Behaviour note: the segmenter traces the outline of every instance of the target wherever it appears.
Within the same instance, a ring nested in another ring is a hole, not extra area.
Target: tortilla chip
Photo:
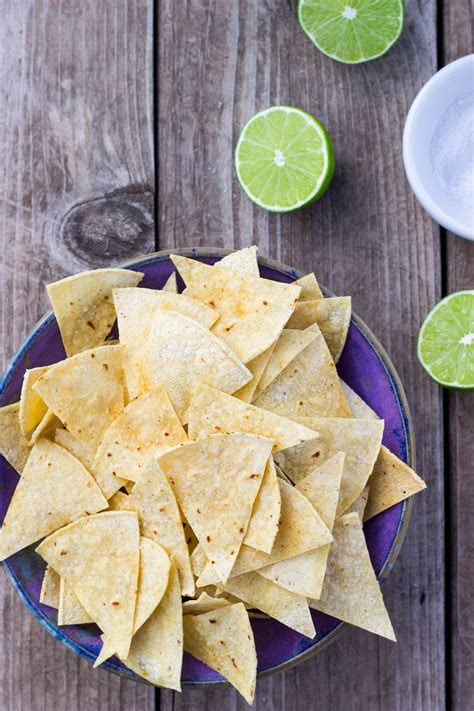
[[[166,292],[173,293],[178,293],[178,289],[176,272],[172,272],[171,274],[163,286],[161,290]]]
[[[226,581],[233,567],[248,527],[255,499],[263,479],[264,470],[272,448],[272,440],[249,434],[236,433],[211,435],[181,445],[161,456],[157,461],[172,487],[182,510],[221,581]]]
[[[257,434],[267,438],[273,440],[273,451],[277,451],[291,447],[297,444],[317,437],[317,433],[290,420],[254,406],[206,385],[198,385],[195,391],[189,407],[188,416],[188,432],[190,439],[200,438],[206,435],[221,432],[243,432],[251,434]]]
[[[107,507],[107,502],[94,480],[79,461],[63,448],[43,438],[32,448],[30,456],[15,491],[0,531],[0,561],[61,527],[88,513],[94,513]]]
[[[128,657],[121,657],[126,666],[154,685],[181,691],[181,673],[183,649],[183,622],[180,585],[176,567],[172,564],[169,576],[169,581],[167,589],[160,603],[148,619],[133,637]]]
[[[381,420],[358,420],[351,418],[302,418],[301,422],[310,427],[318,428],[319,438],[313,442],[307,442],[276,454],[275,459],[290,478],[296,484],[311,473],[316,463],[322,465],[341,450],[346,455],[342,477],[339,501],[336,515],[340,516],[359,496],[366,485],[379,453],[385,423]]]
[[[164,548],[152,540],[142,536],[140,540],[140,556],[138,584],[133,632],[134,635],[149,618],[161,601],[168,587],[171,561]],[[95,662],[94,667],[98,666],[116,653],[113,641],[109,641],[106,635],[102,635],[103,645],[100,653]]]
[[[255,277],[260,277],[257,259],[257,252],[258,248],[255,246],[250,246],[237,251],[232,252],[216,262],[214,266],[221,268],[226,268],[241,274],[246,274]]]
[[[0,408],[0,453],[13,468],[20,474],[23,470],[30,454],[30,450],[27,439],[23,434],[20,427],[19,419],[20,403],[18,402],[13,404]]]
[[[344,397],[334,363],[323,337],[316,324],[310,328],[317,334],[315,340],[295,357],[290,363],[256,399],[253,404],[276,413],[290,418],[301,417],[350,417],[351,413]]]
[[[257,386],[254,399],[282,372],[291,361],[317,338],[317,333],[313,330],[302,331],[285,328],[276,343],[270,358]]]
[[[255,500],[249,525],[244,540],[244,544],[267,553],[271,553],[278,530],[281,510],[281,498],[277,475],[272,457],[267,462],[262,483]]]
[[[138,481],[149,458],[187,440],[187,436],[179,420],[163,387],[159,385],[144,392],[128,404],[105,432],[96,454],[93,469],[105,477],[112,477],[116,476],[133,481]]]
[[[194,298],[212,307],[220,314],[220,318],[212,328],[213,333],[224,340],[244,363],[253,359],[272,345],[278,337],[293,311],[301,289],[296,286],[241,274],[176,255],[170,256],[186,284],[188,294]]]
[[[81,604],[74,591],[61,577],[60,579],[59,601],[57,622],[59,626],[93,623],[92,619]]]
[[[217,598],[210,596],[207,592],[203,591],[197,600],[189,600],[183,603],[183,615],[200,615],[222,607],[225,607],[231,604],[229,600],[222,598]]]
[[[270,555],[247,546],[243,545],[235,565],[232,571],[231,578],[295,556],[324,545],[332,541],[332,537],[329,531],[313,507],[305,497],[293,487],[279,478],[279,483],[281,499],[281,512],[278,532]],[[219,579],[209,562],[196,583],[200,586],[219,583]]]
[[[382,446],[369,481],[369,495],[364,515],[364,522],[382,511],[396,504],[426,488],[425,482],[405,463],[384,446]]]
[[[242,603],[238,603],[200,615],[188,615],[184,617],[184,648],[197,659],[216,671],[231,683],[242,695],[249,704],[253,702],[255,693],[257,662],[257,657],[253,633],[247,611]]]
[[[361,520],[364,520],[364,514],[366,507],[369,495],[369,486],[366,486],[358,498],[354,502],[346,511],[346,513],[351,513],[356,512]]]
[[[311,300],[325,298],[320,288],[314,273],[310,273],[293,282],[296,285],[301,286],[301,293],[299,299],[300,302]]]
[[[346,341],[351,317],[351,297],[334,297],[309,301],[298,302],[294,312],[287,325],[289,329],[305,329],[315,323],[318,325],[335,362],[339,359]]]
[[[97,447],[105,431],[122,410],[124,406],[124,394],[122,364],[122,346],[104,346],[77,354],[52,366],[48,370],[34,385],[34,389],[43,399],[49,408],[76,437],[87,446],[93,448]]]
[[[32,434],[29,441],[29,446],[33,445],[42,437],[46,437],[52,440],[56,430],[62,426],[62,423],[52,411],[48,409]]]
[[[206,566],[208,560],[203,548],[198,544],[193,551],[190,557],[193,574],[197,579],[200,576]]]
[[[42,399],[32,388],[35,382],[48,370],[49,366],[44,366],[26,370],[23,380],[20,401],[19,419],[21,431],[25,436],[29,436],[35,429],[41,421],[46,413],[48,408]]]
[[[147,356],[143,363],[143,374],[145,387],[151,387],[161,383],[165,388],[181,422],[186,425],[188,417],[188,409],[194,389],[199,384],[208,384],[229,393],[235,392],[250,380],[251,374],[225,343],[194,321],[178,314],[159,310],[155,315],[151,329]]]
[[[354,418],[361,419],[380,419],[373,409],[351,388],[347,385],[344,381],[340,380],[341,386],[345,397]]]
[[[126,484],[126,480],[115,476],[111,473],[106,471],[94,471],[94,449],[87,446],[66,429],[57,429],[55,432],[55,442],[63,447],[77,458],[95,479],[104,496],[108,499],[115,495],[119,488]]]
[[[261,377],[268,363],[276,344],[275,343],[255,358],[248,362],[246,366],[252,375],[252,379],[244,386],[234,393],[234,397],[238,398],[244,402],[250,403],[254,397],[256,391]]]
[[[152,458],[143,471],[139,481],[134,486],[132,493],[124,500],[122,505],[127,510],[135,511],[139,514],[141,531],[142,535],[162,545],[170,556],[172,556],[178,570],[183,595],[194,595],[194,583],[189,556],[178,506],[173,492],[166,478],[157,464]]]
[[[41,589],[39,602],[53,608],[58,610],[59,606],[60,580],[59,575],[58,575],[51,566],[47,565],[45,571]]]
[[[330,543],[317,549],[269,566],[258,571],[263,576],[278,585],[297,594],[316,599],[320,596],[326,568]],[[299,483],[296,488],[308,499],[331,532],[334,524],[345,457],[344,453],[338,453],[323,465],[317,468],[308,476]]]
[[[225,590],[257,609],[293,629],[308,637],[313,638],[316,633],[306,598],[284,589],[254,572],[249,573],[229,579],[225,585]]]
[[[80,602],[123,658],[128,654],[133,633],[139,566],[140,539],[138,517],[136,513],[128,511],[114,511],[87,516],[57,531],[43,541],[36,550],[72,588]]]
[[[334,527],[334,541],[331,546],[321,598],[317,601],[310,602],[310,606],[324,613],[392,640],[396,641],[393,629],[385,607],[379,585],[372,567],[360,519],[357,513],[350,513],[337,520]]]
[[[207,330],[218,319],[218,314],[210,308],[200,302],[190,299],[182,294],[178,294],[143,288],[119,289],[114,291],[114,300],[118,321],[120,341],[124,347],[124,367],[130,400],[136,398],[145,388],[141,372],[142,362],[146,354],[149,335],[154,315],[158,309],[175,312],[187,317],[198,323]]]
[[[99,346],[110,332],[116,318],[112,295],[113,289],[117,287],[135,287],[145,275],[141,273],[123,269],[99,269],[77,274],[51,284],[46,287],[61,334],[65,350],[68,356]]]

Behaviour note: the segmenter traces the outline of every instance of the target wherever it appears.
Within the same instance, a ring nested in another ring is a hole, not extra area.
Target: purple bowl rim
[[[402,418],[407,448],[407,464],[415,469],[416,457],[412,418],[404,389],[395,367],[384,348],[364,321],[352,312],[351,323],[369,343],[385,370],[393,386]],[[53,637],[65,646],[89,661],[95,661],[94,655],[64,635],[59,627],[53,623],[35,606],[7,562],[1,561],[8,579],[28,610]],[[194,247],[163,250],[136,257],[116,267],[132,269],[168,259],[172,254],[203,259],[217,257],[224,257],[237,249]],[[413,507],[413,497],[403,501],[398,527],[390,550],[378,576],[379,583],[383,585],[397,560],[407,532]],[[326,636],[313,646],[290,659],[258,673],[258,679],[289,669],[322,651],[338,638],[350,625],[340,621]],[[0,379],[0,398],[6,389],[15,369],[32,343],[49,325],[54,318],[54,312],[48,311],[32,328],[19,348],[8,363],[3,375]],[[266,257],[258,256],[259,265],[269,268],[295,280],[302,277],[303,273],[279,261]],[[182,681],[183,688],[195,688],[204,689],[219,686],[231,686],[225,679],[210,681]],[[147,681],[106,663],[104,667],[111,672],[151,686],[156,686]],[[330,290],[320,285],[325,297],[335,296]]]

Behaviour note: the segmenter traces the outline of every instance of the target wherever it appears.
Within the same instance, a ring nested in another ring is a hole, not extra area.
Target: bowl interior
[[[440,224],[467,238],[474,239],[474,205],[472,199],[472,176],[470,194],[463,197],[463,184],[453,186],[453,176],[460,170],[470,170],[467,166],[463,169],[460,165],[459,153],[472,163],[473,159],[472,128],[472,114],[474,110],[474,55],[470,55],[448,65],[435,74],[420,91],[413,103],[407,118],[404,136],[404,162],[411,186],[421,203]]]
[[[413,450],[410,419],[403,392],[397,376],[388,358],[365,325],[356,316],[352,320],[346,347],[337,366],[340,375],[385,421],[384,444],[405,461],[413,464]],[[57,612],[38,602],[45,565],[43,560],[34,552],[35,545],[7,559],[4,564],[8,575],[23,601],[32,613],[57,639],[88,659],[95,660],[101,645],[98,627],[91,625],[57,627],[56,620]],[[286,667],[323,648],[344,625],[335,619],[314,611],[313,616],[318,634],[313,641],[271,619],[253,619],[252,624],[257,644],[259,673],[269,673]],[[65,356],[55,318],[50,314],[39,323],[13,359],[0,384],[0,406],[19,399],[24,369],[56,362]],[[377,575],[382,579],[388,574],[397,556],[408,522],[411,504],[405,502],[383,512],[365,524],[364,529],[371,558]],[[174,268],[166,252],[136,260],[128,266],[145,272],[143,286],[160,289]],[[199,685],[223,682],[219,675],[185,653],[182,678],[185,685]],[[0,523],[2,521],[19,477],[0,456]],[[301,276],[298,272],[269,260],[260,260],[262,276],[287,283]],[[143,681],[113,657],[103,665],[107,669]],[[212,264],[217,258],[215,250],[186,250],[181,253],[200,258]]]

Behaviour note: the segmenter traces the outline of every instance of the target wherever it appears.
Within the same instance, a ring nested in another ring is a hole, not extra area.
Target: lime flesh
[[[237,175],[243,190],[252,201],[264,209],[275,212],[289,212],[300,208],[321,197],[328,187],[334,171],[334,157],[330,138],[324,126],[307,113],[297,108],[282,106],[274,106],[258,113],[249,120],[242,130],[235,151],[235,163]]]
[[[405,14],[404,0],[298,0],[298,19],[304,31],[320,51],[332,58],[342,62],[352,64],[364,62],[381,56],[387,52],[397,40],[403,31]]]
[[[426,318],[421,328],[418,340],[418,358],[425,369],[434,380],[443,386],[460,389],[474,390],[474,290],[455,292],[446,297],[436,305]]]

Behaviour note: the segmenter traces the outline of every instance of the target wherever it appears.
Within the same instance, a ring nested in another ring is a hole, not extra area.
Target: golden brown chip
[[[219,268],[226,268],[238,273],[245,274],[256,277],[260,277],[257,259],[257,246],[250,246],[237,251],[235,251],[227,255],[214,264]]]
[[[369,495],[364,514],[364,521],[426,488],[425,482],[405,463],[384,446],[382,446],[369,481]]]
[[[189,600],[183,603],[183,615],[199,615],[217,609],[221,607],[225,607],[231,604],[231,602],[224,598],[218,598],[210,596],[205,590],[200,595],[198,599],[194,600]]]
[[[262,392],[287,366],[291,361],[317,338],[317,334],[315,330],[310,330],[303,331],[285,328],[281,334],[273,349],[271,356],[255,390],[254,400]]]
[[[298,279],[293,283],[301,287],[301,293],[299,299],[301,302],[309,300],[318,299],[324,298],[314,273],[310,273]]]
[[[46,413],[48,408],[42,399],[32,388],[35,382],[48,370],[49,366],[44,366],[26,370],[23,380],[20,401],[19,420],[22,433],[26,436],[30,436],[41,421]]]
[[[42,585],[40,593],[40,603],[41,603],[53,608],[58,609],[59,605],[60,581],[59,575],[55,572],[51,566],[47,565],[44,573]]]
[[[87,624],[93,621],[80,602],[71,586],[62,579],[60,580],[58,615],[58,626],[74,625],[79,624]]]
[[[19,474],[23,471],[30,453],[27,439],[23,434],[20,427],[19,419],[20,403],[19,402],[0,408],[0,453],[6,460]]]

